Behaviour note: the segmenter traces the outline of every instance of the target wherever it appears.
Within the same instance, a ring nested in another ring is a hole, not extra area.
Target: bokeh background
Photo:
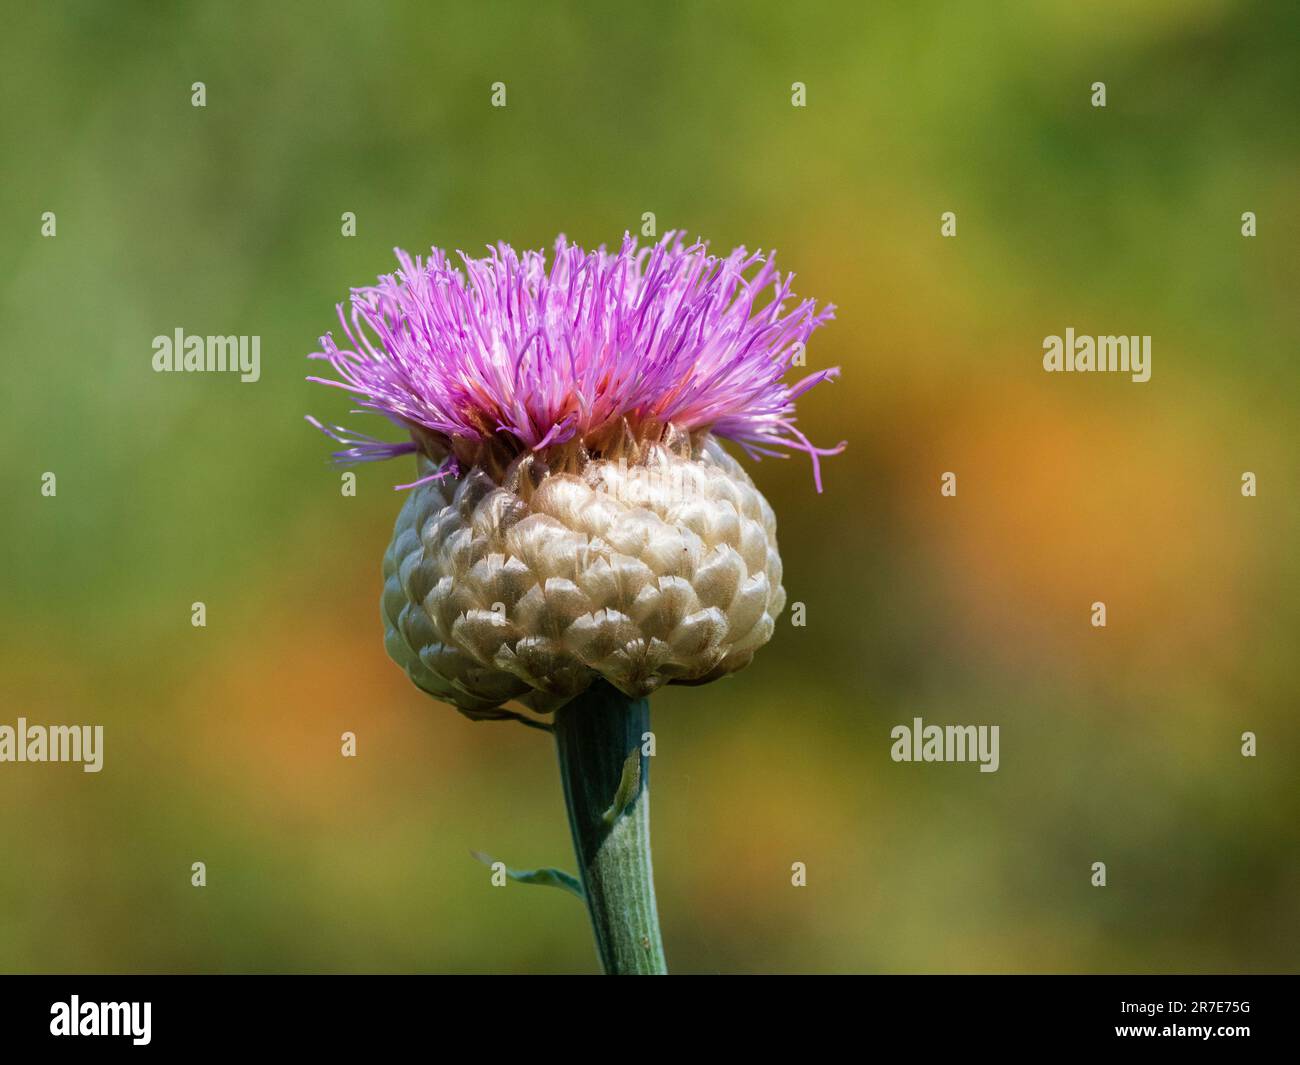
[[[306,359],[347,290],[393,268],[391,248],[549,247],[558,231],[586,245],[615,242],[647,212],[716,246],[777,247],[798,291],[840,307],[809,348],[810,366],[843,365],[843,378],[801,400],[801,425],[819,442],[850,441],[817,496],[804,460],[750,467],[778,511],[789,595],[808,612],[732,680],[655,696],[654,833],[660,907],[670,964],[679,971],[1294,971],[1300,958],[1296,363],[1298,8],[1211,0],[1121,3],[310,4],[51,3],[10,8],[0,46],[0,288],[4,373],[0,722],[103,723],[106,768],[0,764],[0,971],[594,971],[586,913],[567,894],[517,885],[494,890],[471,847],[523,866],[573,863],[550,740],[516,725],[472,724],[416,691],[383,655],[378,574],[406,466],[364,466],[351,499],[304,414],[344,420],[346,398],[305,381]],[[1153,335],[1152,381],[1042,373],[1041,338],[1065,330]],[[262,381],[151,372],[151,338],[175,330],[262,336]],[[892,763],[888,730],[913,719],[1001,726],[1001,769]],[[357,732],[359,758],[340,758],[342,731]],[[1093,600],[1108,603],[1108,628],[1088,624]],[[940,238],[939,216],[957,212],[957,238]],[[57,212],[57,238],[40,237],[41,212]],[[938,495],[946,470],[959,474],[957,499]],[[507,83],[508,107],[490,107],[491,82]],[[1109,887],[1090,886],[1092,862],[1107,862]],[[1240,496],[1244,470],[1259,475],[1258,498]],[[190,887],[193,861],[207,862],[208,887]],[[808,887],[790,886],[791,862],[807,863]],[[807,108],[791,107],[791,82],[807,83]],[[1241,757],[1244,730],[1258,733],[1258,757]],[[57,472],[58,497],[40,495],[42,472]],[[1245,210],[1258,213],[1258,237],[1239,234]],[[190,84],[206,82],[207,108],[191,107]],[[190,626],[194,600],[207,603],[208,627]],[[357,236],[340,236],[341,212],[357,213]],[[1108,107],[1089,106],[1096,80],[1107,83]]]

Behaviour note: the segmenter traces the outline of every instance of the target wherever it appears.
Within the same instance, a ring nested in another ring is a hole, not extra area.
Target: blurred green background
[[[806,628],[783,621],[752,667],[724,683],[657,694],[653,822],[660,908],[670,965],[680,971],[1295,971],[1300,953],[1297,685],[1296,194],[1300,21],[1295,4],[1143,3],[347,4],[49,4],[10,8],[1,47],[4,591],[0,607],[0,720],[105,725],[105,768],[0,764],[0,971],[594,971],[586,913],[567,894],[516,885],[494,890],[471,847],[523,866],[573,863],[550,740],[514,725],[472,724],[416,691],[384,656],[378,612],[380,564],[408,466],[364,466],[351,499],[304,414],[345,421],[346,398],[303,380],[346,290],[394,267],[391,248],[549,247],[558,231],[583,244],[615,243],[649,211],[715,246],[777,247],[798,291],[840,307],[809,347],[809,367],[842,364],[843,378],[801,400],[801,426],[818,442],[850,441],[816,496],[805,460],[749,465],[778,513],[789,598],[807,604]],[[1042,338],[1065,330],[1153,335],[1152,381],[1042,373]],[[912,720],[1001,725],[1001,770],[891,762],[889,729]],[[151,372],[151,338],[174,331],[262,336],[262,380]],[[342,731],[358,733],[359,758],[339,757]],[[958,473],[958,498],[939,497],[939,474]],[[1088,625],[1093,600],[1108,603],[1108,628]],[[1258,473],[1259,498],[1240,496],[1243,470]],[[1258,758],[1240,756],[1242,731],[1258,733]],[[1109,887],[1090,886],[1092,862],[1107,862]],[[208,887],[189,886],[193,861],[207,862]],[[492,82],[507,83],[508,107],[489,106]],[[808,887],[790,886],[791,862],[807,863]],[[951,209],[959,235],[940,238],[939,215]],[[40,237],[43,211],[57,213],[57,238]],[[39,494],[42,472],[58,474],[57,498]],[[1258,213],[1258,237],[1239,234],[1245,210]],[[194,600],[207,603],[208,627],[190,626]],[[192,82],[206,82],[207,108],[190,106]],[[357,236],[340,236],[341,212],[357,213]],[[807,108],[790,106],[793,81],[807,84]],[[1109,106],[1088,104],[1099,79]]]

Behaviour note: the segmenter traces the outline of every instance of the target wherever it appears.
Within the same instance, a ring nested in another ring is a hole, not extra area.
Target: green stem
[[[554,727],[566,803],[582,883],[601,961],[608,974],[662,974],[667,973],[655,901],[649,830],[648,756],[642,754],[643,734],[649,731],[649,707],[647,699],[630,699],[603,681],[597,681],[583,694],[556,712]],[[610,813],[631,753],[637,750],[640,764],[638,785],[621,810]]]

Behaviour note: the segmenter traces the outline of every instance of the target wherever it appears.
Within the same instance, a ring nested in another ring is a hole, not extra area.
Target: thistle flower
[[[519,717],[501,707],[512,699],[554,718],[583,884],[605,964],[612,972],[662,969],[650,879],[644,757],[639,754],[647,695],[665,683],[705,683],[741,668],[770,637],[785,600],[772,509],[720,440],[731,441],[752,459],[805,452],[820,492],[820,458],[843,449],[815,447],[795,424],[795,400],[838,369],[786,381],[813,331],[833,316],[833,308],[792,300],[790,275],[779,275],[771,258],[739,248],[723,258],[672,233],[649,249],[627,236],[617,254],[557,243],[548,269],[544,254],[497,245],[481,260],[459,254],[459,268],[438,248],[426,260],[397,251],[401,270],[353,292],[349,309],[339,305],[340,341],[327,334],[314,358],[328,360],[337,377],[310,379],[352,392],[363,410],[383,415],[406,435],[396,443],[308,420],[343,446],[338,461],[362,462],[415,454],[418,467],[385,557],[382,607],[388,652],[418,686],[475,719]]]

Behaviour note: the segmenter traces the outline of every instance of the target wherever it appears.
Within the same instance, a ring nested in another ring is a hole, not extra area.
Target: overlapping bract
[[[387,650],[419,687],[477,717],[514,698],[543,713],[556,709],[601,677],[635,698],[669,682],[700,683],[740,669],[769,638],[785,601],[773,512],[742,468],[707,436],[684,455],[656,445],[643,450],[635,461],[590,460],[579,473],[547,473],[534,483],[528,471],[514,470],[507,487],[476,471],[454,483],[429,481],[409,494],[384,561],[385,586],[382,601]]]

